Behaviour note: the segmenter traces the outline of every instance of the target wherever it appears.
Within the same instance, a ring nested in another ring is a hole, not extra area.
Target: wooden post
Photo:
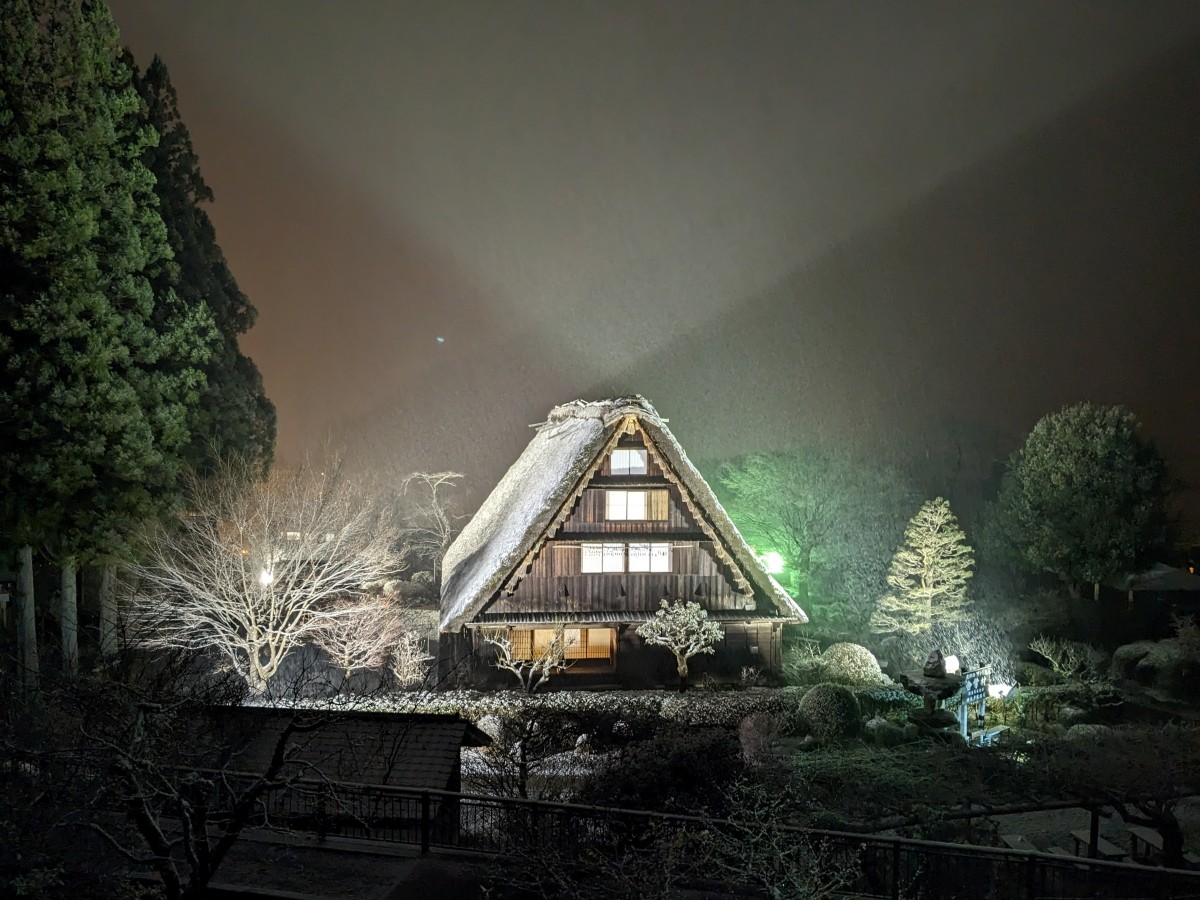
[[[430,849],[431,833],[431,811],[430,794],[426,791],[422,791],[420,796],[421,808],[421,850],[422,854],[428,854]]]
[[[893,840],[892,853],[892,888],[891,895],[894,900],[899,900],[901,895],[900,860],[901,852],[901,846],[898,838]]]
[[[1091,815],[1089,834],[1089,838],[1088,857],[1094,859],[1098,858],[1099,818],[1100,818],[1099,807],[1092,807],[1090,811]]]

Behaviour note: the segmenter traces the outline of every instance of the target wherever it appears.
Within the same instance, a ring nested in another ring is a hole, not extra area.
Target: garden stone
[[[908,722],[901,728],[901,735],[904,742],[908,743],[916,741],[920,735],[920,728],[916,723]]]
[[[1190,702],[1200,691],[1200,653],[1182,645],[1177,639],[1167,639],[1150,644],[1148,652],[1142,655],[1133,666],[1133,680],[1163,699]],[[1127,663],[1123,671],[1129,670]],[[1126,648],[1118,648],[1118,653]]]
[[[1112,656],[1111,669],[1112,673],[1117,677],[1129,680],[1135,680],[1135,671],[1137,666],[1151,651],[1155,647],[1155,642],[1149,641],[1139,641],[1118,647]]]

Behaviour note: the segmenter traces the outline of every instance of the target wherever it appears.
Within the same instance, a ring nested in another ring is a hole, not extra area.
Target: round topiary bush
[[[851,685],[871,685],[883,683],[882,670],[874,654],[865,647],[851,643],[836,643],[827,648],[821,658],[827,681]]]
[[[826,683],[815,686],[805,694],[798,704],[797,713],[801,723],[816,740],[822,743],[838,742],[857,735],[860,728],[861,712],[858,700],[849,688],[839,684]]]

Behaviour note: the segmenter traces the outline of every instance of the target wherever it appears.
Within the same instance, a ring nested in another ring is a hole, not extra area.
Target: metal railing
[[[642,845],[666,831],[737,831],[736,823],[690,816],[352,783],[302,781],[262,795],[252,824],[315,835],[319,839],[334,837],[412,845],[426,852],[433,848],[498,854],[533,847],[568,856],[587,849],[604,852],[618,846]],[[876,897],[980,897],[998,900],[1071,897],[1200,897],[1200,873],[988,847],[916,840],[898,837],[779,826],[845,871],[847,892]],[[236,788],[237,780],[224,773],[225,789]]]

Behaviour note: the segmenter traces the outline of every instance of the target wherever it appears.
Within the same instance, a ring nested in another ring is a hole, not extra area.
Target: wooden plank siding
[[[711,610],[753,609],[753,596],[736,593],[723,567],[715,558],[711,540],[672,544],[672,573],[580,573],[580,544],[551,541],[545,545],[512,596],[500,596],[487,608],[489,613],[526,612],[656,610],[663,598],[692,600]]]
[[[606,519],[606,488],[589,486],[583,493],[568,519],[564,522],[559,534],[641,534],[665,532],[695,534],[698,539],[705,536],[689,510],[683,504],[677,488],[664,480],[657,483],[647,482],[643,476],[634,476],[639,479],[636,485],[629,485],[633,489],[659,490],[667,492],[667,516],[658,520],[626,520],[610,521]],[[613,487],[625,487],[614,482]]]

